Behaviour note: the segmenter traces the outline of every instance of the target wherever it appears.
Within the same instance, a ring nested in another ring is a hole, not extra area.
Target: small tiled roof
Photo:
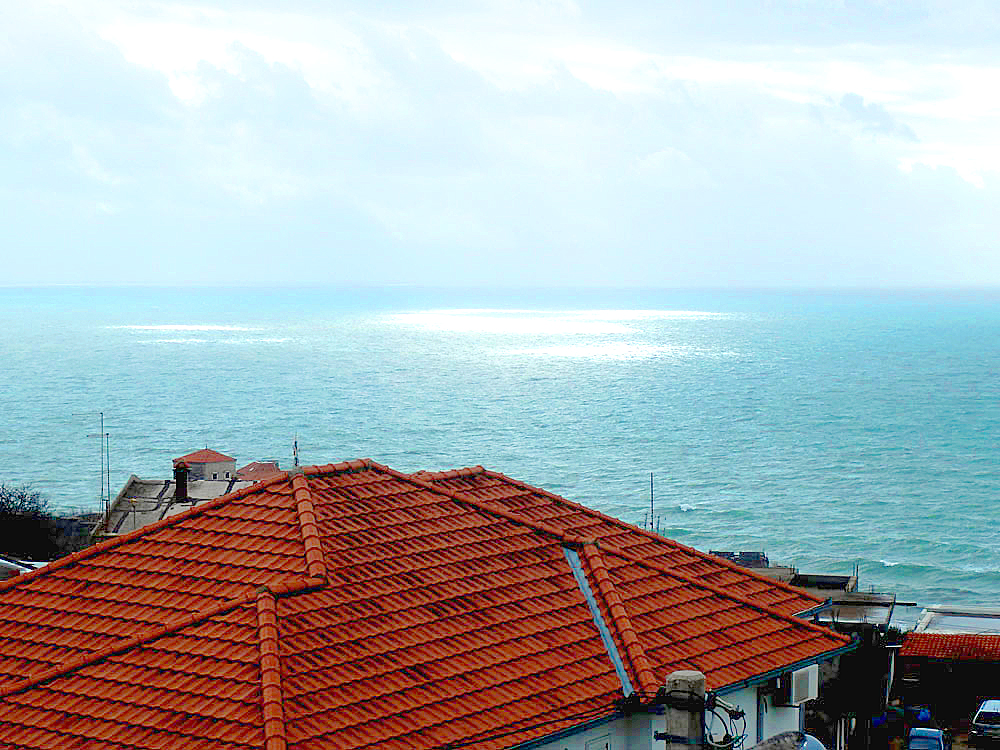
[[[700,669],[715,690],[846,647],[848,639],[784,612],[765,600],[786,601],[788,593],[745,595],[723,561],[715,575],[683,557],[676,564],[653,553],[664,541],[652,536],[631,549],[582,535],[451,488],[443,475],[409,476],[367,460],[287,472],[0,584],[0,735],[5,745],[21,748],[210,748],[217,749],[434,748],[469,739],[482,749],[509,747],[611,714],[627,680],[647,697],[677,668]],[[617,649],[624,678],[608,654],[583,588],[589,588]]]
[[[235,462],[235,458],[226,455],[211,449],[205,448],[174,459],[173,462],[175,466],[181,463],[194,464],[198,464],[224,462]]]
[[[254,461],[237,470],[236,475],[238,479],[253,481],[257,481],[281,473],[281,470],[276,462],[272,461]]]
[[[901,653],[902,657],[942,659],[946,660],[1000,662],[1000,635],[955,634],[939,633],[920,633],[912,632],[905,635]]]

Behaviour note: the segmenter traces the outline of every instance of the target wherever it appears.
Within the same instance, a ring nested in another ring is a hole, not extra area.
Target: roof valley
[[[610,577],[600,549],[596,543],[586,542],[582,547],[587,566],[596,581],[598,590],[608,609],[612,624],[624,646],[638,682],[637,692],[646,695],[654,694],[658,687],[655,676],[622,601]]]

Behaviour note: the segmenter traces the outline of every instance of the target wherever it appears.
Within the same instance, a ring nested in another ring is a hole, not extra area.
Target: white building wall
[[[743,748],[750,748],[758,742],[783,732],[799,730],[801,707],[778,706],[774,704],[773,695],[769,693],[761,693],[756,685],[720,696],[729,704],[737,706],[744,711],[746,719],[746,738],[743,744]],[[715,734],[722,734],[725,729],[719,721],[710,714],[706,716],[706,729]],[[726,719],[726,713],[720,709],[716,709],[719,715]],[[742,720],[736,722],[736,729],[742,729]]]
[[[227,479],[235,477],[235,461],[228,461],[224,462],[200,463],[190,465],[189,475],[189,479]]]
[[[587,729],[575,734],[538,746],[537,750],[658,750],[665,750],[666,745],[662,742],[654,742],[653,737],[654,732],[663,732],[665,728],[664,716],[638,714],[633,716],[619,719]]]
[[[638,714],[634,716],[615,720],[539,746],[536,750],[666,750],[666,742],[653,740],[654,732],[666,732],[665,718],[661,715]],[[754,685],[722,696],[725,701],[742,709],[746,715],[746,737],[743,744],[743,750],[750,750],[760,739],[766,739],[782,732],[798,730],[800,726],[800,707],[774,706],[771,694],[758,694],[758,689]],[[706,718],[706,728],[712,729],[710,713]],[[763,720],[758,734],[758,714]],[[738,729],[742,729],[742,720],[736,724]],[[716,723],[715,729],[722,730],[721,724]],[[719,714],[725,717],[725,713],[720,709]],[[761,703],[758,710],[758,696]]]

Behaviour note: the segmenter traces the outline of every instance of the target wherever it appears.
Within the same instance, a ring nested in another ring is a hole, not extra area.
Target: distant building
[[[211,479],[215,480],[234,478],[236,473],[236,459],[207,448],[173,459],[173,463],[175,467],[185,463],[189,470],[188,478],[192,480]]]
[[[997,697],[1000,681],[1000,608],[939,606],[925,608],[913,632],[906,633],[900,653],[903,670],[903,692],[908,703],[933,705],[948,718],[967,718],[983,699]]]
[[[173,479],[144,479],[132,474],[110,506],[109,511],[96,527],[94,533],[95,540],[126,533],[182,512],[201,502],[214,499],[246,487],[277,472],[277,462],[253,462],[240,471],[251,469],[247,478],[238,477],[235,458],[207,448],[173,459]],[[275,471],[267,472],[269,467],[274,467]]]

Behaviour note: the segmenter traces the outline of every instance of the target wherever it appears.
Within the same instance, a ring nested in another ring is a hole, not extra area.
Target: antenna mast
[[[654,504],[654,495],[653,476],[653,472],[650,472],[650,530],[652,531],[653,526]]]
[[[100,501],[105,517],[110,512],[111,498],[110,453],[110,434],[105,430],[104,421],[104,412],[98,412],[100,419],[100,433],[87,434],[87,438],[100,438],[101,456],[101,470],[100,474],[101,484]]]

